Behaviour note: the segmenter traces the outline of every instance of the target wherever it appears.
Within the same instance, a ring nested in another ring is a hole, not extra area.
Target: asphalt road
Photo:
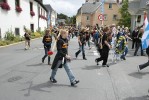
[[[120,61],[116,63],[111,62],[112,55],[110,55],[108,62],[110,66],[109,68],[98,66],[96,65],[94,60],[99,56],[93,44],[92,47],[93,47],[90,51],[86,45],[86,54],[87,60],[82,60],[82,56],[80,53],[79,58],[75,59],[74,55],[78,48],[77,39],[75,38],[70,40],[69,53],[74,60],[69,64],[72,70],[76,77],[81,82],[75,87],[71,87],[67,76],[64,69],[59,69],[56,78],[59,83],[53,84],[49,82],[49,78],[51,73],[50,65],[47,65],[47,58],[44,64],[41,63],[41,59],[44,53],[43,46],[41,40],[43,39],[38,39],[31,42],[31,50],[24,50],[24,43],[19,44],[2,48],[0,48],[0,100],[149,100],[147,96],[147,92],[149,88],[149,68],[144,69],[139,73],[137,70],[137,65],[141,64],[147,61],[147,57],[141,56],[134,57],[133,54],[134,50],[130,50],[130,51],[125,61]],[[53,55],[51,60],[53,61],[54,55]]]

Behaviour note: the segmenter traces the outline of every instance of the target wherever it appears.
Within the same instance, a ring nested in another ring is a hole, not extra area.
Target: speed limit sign
[[[98,19],[102,21],[103,19],[104,21],[104,15],[100,14],[98,17]]]

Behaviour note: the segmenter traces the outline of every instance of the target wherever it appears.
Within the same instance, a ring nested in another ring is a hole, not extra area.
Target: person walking
[[[49,50],[50,52],[52,41],[52,37],[49,29],[46,29],[45,34],[45,36],[44,36],[42,41],[44,45],[45,54],[42,59],[42,62],[43,64],[46,57],[48,56],[48,66],[49,65],[51,65],[50,61],[51,57],[47,55],[49,54],[48,53]]]
[[[137,42],[137,48],[135,49],[134,56],[137,56],[137,51],[138,53],[139,48],[141,48],[141,56],[144,56],[143,52],[141,39],[144,32],[143,28],[141,28],[138,34],[136,42]]]
[[[87,31],[86,34],[86,41],[88,45],[90,51],[91,48],[90,43],[90,39],[91,37],[89,31]]]
[[[148,61],[146,63],[142,64],[141,63],[138,67],[137,65],[138,71],[138,72],[143,69],[149,66],[149,45],[147,49],[146,48],[146,53],[148,56]]]
[[[102,47],[103,45],[101,56],[100,58],[95,59],[95,61],[97,64],[98,66],[98,62],[102,61],[103,60],[102,66],[105,67],[109,67],[109,65],[107,65],[108,55],[109,55],[109,51],[112,47],[110,44],[112,36],[111,35],[109,27],[105,27],[103,32],[104,32],[102,40]]]
[[[85,60],[87,60],[85,56],[85,51],[84,47],[86,43],[86,38],[85,29],[83,29],[80,33],[78,37],[79,49],[75,54],[76,58],[77,58],[80,53],[81,51],[82,53],[84,61]]]
[[[132,33],[132,48],[133,50],[135,45],[135,49],[137,47],[137,43],[136,42],[137,36],[139,32],[137,26],[134,31]]]
[[[50,81],[53,83],[57,83],[57,80],[55,78],[58,68],[62,68],[64,66],[66,72],[69,78],[71,85],[71,86],[75,86],[78,82],[79,84],[79,80],[76,80],[74,75],[68,64],[68,63],[71,59],[71,58],[68,54],[68,41],[67,36],[68,38],[68,32],[65,30],[61,30],[60,35],[61,33],[61,35],[57,42],[57,53],[55,57],[51,68],[52,69],[51,78],[50,76]]]
[[[126,27],[124,31],[123,36],[124,36],[126,40],[124,41],[126,42],[125,45],[124,50],[121,56],[121,59],[126,60],[126,56],[128,52],[128,44],[129,40],[133,40],[129,37],[129,31],[127,27]]]
[[[27,30],[26,28],[25,31],[25,35],[24,33],[25,41],[25,50],[30,49],[30,43],[31,37],[28,31]]]

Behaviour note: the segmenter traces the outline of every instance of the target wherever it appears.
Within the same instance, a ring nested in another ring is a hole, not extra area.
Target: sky
[[[54,10],[56,10],[57,13],[62,13],[70,17],[72,17],[72,16],[77,14],[77,10],[81,7],[82,3],[85,3],[85,0],[43,0],[43,3],[46,4],[50,4]]]

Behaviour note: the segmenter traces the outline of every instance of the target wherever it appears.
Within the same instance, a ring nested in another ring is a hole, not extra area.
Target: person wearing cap
[[[50,33],[50,30],[48,29],[46,29],[45,34],[45,36],[44,36],[42,41],[44,45],[45,54],[42,59],[42,63],[44,63],[45,58],[48,56],[48,65],[51,65],[50,60],[50,55],[49,57],[48,55],[48,51],[50,51],[52,42],[52,37]]]
[[[51,78],[50,76],[50,81],[53,83],[57,83],[57,80],[55,78],[58,68],[62,68],[64,66],[66,72],[69,78],[71,85],[71,86],[75,86],[78,82],[79,84],[79,80],[76,80],[74,75],[68,64],[69,61],[70,63],[71,59],[71,58],[68,54],[68,38],[67,40],[68,35],[68,31],[64,30],[61,30],[60,32],[61,36],[59,38],[57,42],[57,53],[55,57],[51,68],[52,69]]]
[[[84,47],[86,43],[86,38],[85,29],[82,29],[82,30],[79,35],[78,37],[79,49],[75,54],[76,58],[77,58],[80,53],[81,51],[82,53],[84,61],[85,60],[87,60],[85,56],[85,51]]]

